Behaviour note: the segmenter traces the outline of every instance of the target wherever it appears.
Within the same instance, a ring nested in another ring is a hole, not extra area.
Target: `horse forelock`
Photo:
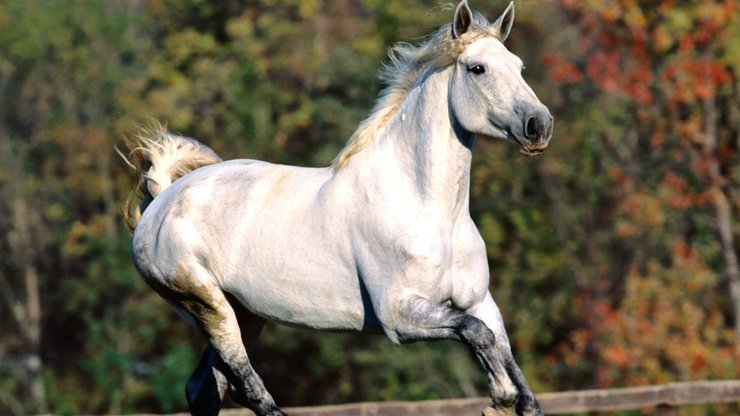
[[[500,34],[492,28],[486,18],[479,13],[474,13],[473,20],[469,30],[457,38],[452,37],[452,24],[445,24],[418,46],[405,43],[396,44],[389,52],[389,62],[381,68],[379,78],[386,86],[382,91],[370,116],[364,120],[332,163],[333,168],[337,170],[346,165],[350,158],[372,144],[386,125],[392,120],[417,82],[430,72],[443,69],[453,64],[464,51],[474,42],[483,38],[491,37],[501,40]]]

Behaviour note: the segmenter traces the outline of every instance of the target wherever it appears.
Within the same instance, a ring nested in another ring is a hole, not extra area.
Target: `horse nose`
[[[553,118],[547,109],[543,107],[536,110],[525,119],[524,130],[525,136],[530,142],[534,143],[544,141],[548,141],[552,135],[553,123]]]

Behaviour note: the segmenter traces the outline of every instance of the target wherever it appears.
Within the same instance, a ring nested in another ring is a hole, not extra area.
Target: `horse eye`
[[[468,68],[468,71],[474,73],[472,74],[478,75],[482,74],[485,72],[485,68],[481,65],[475,65],[473,66]]]

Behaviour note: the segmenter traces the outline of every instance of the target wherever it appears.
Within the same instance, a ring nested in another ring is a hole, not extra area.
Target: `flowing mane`
[[[389,52],[389,61],[381,69],[379,78],[386,86],[382,91],[370,116],[364,120],[332,163],[332,167],[337,170],[345,166],[350,158],[374,142],[381,131],[397,112],[414,86],[430,72],[442,69],[453,64],[463,51],[474,41],[486,37],[493,37],[501,39],[499,32],[491,27],[487,19],[482,14],[472,13],[473,21],[468,32],[457,38],[453,38],[451,24],[445,24],[418,46],[405,43],[396,44]]]

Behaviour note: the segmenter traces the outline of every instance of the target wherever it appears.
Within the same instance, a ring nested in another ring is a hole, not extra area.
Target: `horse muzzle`
[[[520,140],[518,140],[521,147],[521,152],[529,156],[535,156],[540,154],[548,147],[550,138],[552,137],[554,120],[545,106],[541,106],[525,116],[523,120],[523,127],[524,137]]]

